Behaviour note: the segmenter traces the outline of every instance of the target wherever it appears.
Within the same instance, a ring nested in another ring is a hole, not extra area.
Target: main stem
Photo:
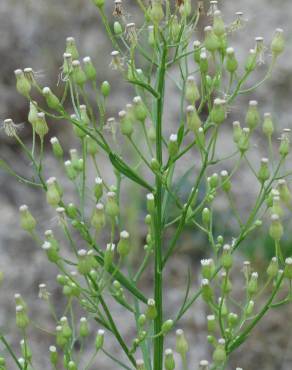
[[[162,370],[163,366],[163,336],[158,334],[160,333],[163,321],[163,296],[162,292],[163,288],[162,267],[163,258],[162,253],[162,236],[163,232],[162,219],[162,183],[160,175],[156,175],[156,191],[155,198],[156,204],[155,227],[155,265],[154,288],[154,294],[157,312],[157,316],[154,322],[154,336],[158,335],[154,340],[154,353],[153,366],[154,370]],[[162,120],[163,110],[164,90],[164,86],[166,67],[167,46],[165,44],[161,56],[161,60],[158,72],[158,84],[157,88],[159,95],[156,101],[156,156],[161,168],[163,163],[162,152]]]

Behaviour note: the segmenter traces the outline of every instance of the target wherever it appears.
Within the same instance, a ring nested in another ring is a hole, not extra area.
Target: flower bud
[[[68,160],[64,162],[65,170],[67,176],[70,180],[74,181],[78,175],[78,174],[74,168],[71,161],[69,160]]]
[[[245,309],[245,313],[248,317],[249,316],[253,313],[254,307],[254,301],[252,300],[250,300],[247,305]]]
[[[211,119],[213,123],[219,124],[223,123],[226,117],[226,101],[218,98],[217,97],[214,101],[214,104],[211,113]]]
[[[242,130],[241,135],[238,142],[238,149],[239,149],[241,153],[245,153],[249,148],[250,140],[250,129],[246,127],[245,126]]]
[[[100,330],[102,329],[98,330],[95,342],[95,347],[96,351],[98,351],[103,347],[104,341],[104,334],[105,334],[104,330]]]
[[[86,75],[81,66],[80,62],[77,60],[73,60],[72,65],[73,70],[72,71],[73,80],[78,86],[83,87],[87,80],[87,79]]]
[[[148,299],[147,304],[147,308],[145,314],[147,319],[149,320],[153,320],[157,317],[157,313],[156,304],[154,300],[155,299]]]
[[[130,244],[129,237],[129,233],[126,231],[122,231],[120,234],[120,239],[117,246],[117,251],[120,256],[122,259],[126,257],[129,254],[131,246]]]
[[[268,164],[269,164],[269,160],[266,158],[262,158],[261,161],[261,165],[258,174],[258,179],[263,183],[269,179],[270,177],[270,172]]]
[[[59,253],[59,249],[54,245],[50,242],[49,241],[45,241],[42,245],[42,248],[46,253],[49,261],[53,263],[57,263],[59,261],[60,257],[58,251]]]
[[[255,70],[255,69],[257,65],[257,54],[255,50],[253,49],[252,48],[249,52],[249,53],[248,57],[246,61],[245,68],[246,72],[250,73]]]
[[[257,272],[253,272],[251,275],[250,279],[247,286],[247,291],[249,295],[250,296],[254,295],[257,292],[258,288],[258,274]]]
[[[100,90],[102,94],[104,97],[105,98],[109,96],[110,94],[111,87],[108,81],[103,81],[101,85]]]
[[[285,259],[285,260],[284,277],[290,280],[292,280],[292,257],[289,257]]]
[[[121,133],[126,136],[131,136],[133,132],[133,124],[132,120],[129,116],[126,111],[123,110],[119,112],[119,116]]]
[[[271,43],[271,49],[273,57],[275,58],[282,54],[285,48],[285,44],[284,33],[282,29],[278,28],[275,32]]]
[[[247,125],[251,131],[255,129],[258,125],[260,121],[260,115],[258,109],[258,102],[254,100],[253,100],[249,102],[249,107],[246,115],[246,119],[245,120]]]
[[[231,189],[231,184],[228,172],[225,170],[224,170],[220,172],[221,180],[221,184],[223,191],[227,192],[228,193]]]
[[[208,229],[209,227],[211,214],[209,209],[208,208],[204,208],[202,212],[202,221],[205,228]]]
[[[274,278],[278,275],[279,269],[279,265],[277,257],[273,257],[271,260],[269,265],[267,269],[267,274],[270,278]]]
[[[83,316],[80,320],[79,333],[80,337],[84,337],[83,338],[88,336],[89,334],[89,328],[87,319],[84,317]]]
[[[50,140],[51,146],[52,144],[52,149],[54,156],[58,159],[62,159],[63,157],[64,152],[60,143],[57,137],[52,137]]]
[[[18,305],[17,307],[16,305],[16,326],[20,329],[26,329],[29,324],[29,319],[25,309],[22,305]]]
[[[30,81],[26,78],[24,72],[20,69],[18,69],[14,71],[14,72],[16,79],[16,88],[18,92],[22,95],[27,98],[29,98],[31,89],[31,85]]]
[[[189,349],[189,346],[183,331],[182,329],[178,329],[176,332],[176,350],[181,356],[184,360],[186,357],[186,355]]]
[[[222,271],[221,275],[222,281],[221,285],[221,289],[224,294],[224,295],[228,295],[232,290],[232,284],[228,276],[226,271]]]
[[[152,193],[148,193],[150,194],[147,194],[147,211],[148,211],[150,215],[154,213],[155,211],[155,202],[154,195]]]
[[[263,133],[269,138],[271,137],[274,131],[274,126],[271,114],[269,113],[265,113],[264,115],[264,119],[262,129],[263,129]]]
[[[75,60],[79,58],[79,52],[78,52],[76,44],[75,39],[74,37],[67,37],[66,40],[66,53],[71,55],[72,59]]]
[[[54,94],[53,93],[49,87],[44,87],[42,91],[47,103],[48,107],[52,109],[61,112],[59,111],[63,111],[63,107],[58,97]]]
[[[113,27],[115,35],[119,36],[123,34],[123,29],[121,23],[117,21],[115,21]]]
[[[144,122],[148,115],[147,110],[140,96],[136,96],[133,100],[134,115],[137,120],[141,122]]]
[[[207,50],[213,53],[214,52],[220,48],[220,43],[218,38],[214,32],[213,28],[211,26],[207,26],[204,30],[205,34],[204,46],[205,46]]]
[[[281,135],[279,151],[280,155],[284,158],[289,154],[290,150],[290,129],[284,129],[282,135]]]
[[[210,280],[212,277],[215,271],[215,265],[213,260],[211,259],[203,259],[199,262],[201,262],[201,273],[203,278],[206,279]]]
[[[92,62],[91,58],[88,56],[83,58],[84,70],[86,76],[89,81],[95,81],[96,79],[97,74],[96,69]]]
[[[214,364],[218,366],[223,364],[226,360],[226,359],[225,340],[221,338],[221,339],[218,340],[218,343],[213,354],[213,358]]]
[[[208,315],[207,318],[207,327],[208,333],[214,333],[216,330],[216,319],[214,315]]]
[[[235,73],[238,68],[238,62],[235,56],[234,50],[232,47],[228,47],[226,51],[226,58],[227,56],[226,63],[226,68],[228,72],[232,74]]]
[[[173,354],[173,351],[170,349],[166,349],[165,351],[164,364],[165,370],[174,370],[176,365],[175,362]]]
[[[292,196],[285,179],[280,179],[278,182],[278,186],[277,188],[279,192],[280,198],[281,200],[286,206],[291,207],[292,201]]]
[[[221,263],[224,268],[224,269],[228,270],[232,267],[233,261],[232,255],[231,253],[231,249],[230,245],[226,244],[223,247],[223,252],[221,258]]]
[[[167,333],[173,328],[174,324],[173,320],[169,319],[164,322],[163,323],[161,329],[162,334],[165,335]]]
[[[155,26],[151,25],[149,26],[148,27],[148,42],[150,46],[154,46],[155,42],[155,38],[154,27]]]
[[[187,125],[188,129],[196,133],[200,127],[202,123],[198,114],[195,106],[191,105],[190,105],[186,107],[187,115]]]
[[[98,232],[105,226],[106,222],[103,204],[99,203],[97,203],[95,208],[91,217],[91,224],[96,230]]]
[[[22,229],[31,233],[33,232],[36,226],[36,221],[35,219],[29,211],[28,207],[26,205],[22,205],[19,209],[20,213],[20,224]]]
[[[91,256],[88,256],[87,251],[84,249],[82,249],[78,251],[78,259],[77,266],[78,272],[82,275],[88,275],[92,268],[92,261]]]
[[[59,202],[60,204],[62,193],[62,191],[58,183],[57,182],[55,177],[52,177],[48,179],[46,183],[47,185],[46,199],[48,204],[54,207],[58,206]]]
[[[150,163],[151,167],[151,169],[155,172],[159,172],[160,168],[160,165],[157,159],[156,158],[152,158]]]
[[[170,137],[168,147],[168,152],[170,157],[173,157],[178,153],[179,147],[177,139],[177,135],[176,134],[172,134]]]
[[[22,355],[25,360],[27,360],[27,362],[31,362],[32,357],[32,353],[30,348],[27,342],[23,339],[20,341],[21,351]]]
[[[119,214],[119,207],[116,197],[117,199],[116,193],[114,192],[108,192],[107,195],[107,202],[105,207],[105,211],[108,216],[112,218],[114,218],[118,216]]]
[[[159,24],[162,20],[164,18],[164,14],[161,0],[154,0],[152,3],[152,5],[150,11],[150,16],[153,22],[154,23]]]
[[[113,262],[115,249],[116,245],[112,243],[108,243],[104,255],[104,269],[108,272]]]
[[[56,366],[58,362],[58,357],[57,348],[55,346],[51,346],[49,347],[50,357],[50,361],[52,365],[56,367]]]
[[[88,135],[86,137],[86,144],[87,152],[89,155],[94,156],[98,153],[98,146],[97,142]]]
[[[231,312],[231,313],[228,314],[228,318],[227,318],[229,326],[232,327],[236,326],[238,322],[239,318],[237,314]]]
[[[236,143],[238,143],[240,139],[242,134],[242,130],[240,124],[240,122],[238,121],[234,121],[233,124],[233,141]]]
[[[48,132],[48,126],[45,118],[45,114],[43,112],[39,112],[38,114],[37,112],[37,118],[35,122],[35,131],[37,135],[39,135],[42,140],[43,140],[43,138]]]
[[[136,362],[136,369],[139,370],[146,370],[146,368],[143,360],[142,359],[138,359]]]
[[[193,76],[189,76],[186,81],[185,94],[186,100],[191,104],[195,104],[197,100],[201,99],[200,98],[200,93],[197,86],[195,79]]]
[[[283,227],[280,220],[279,216],[275,214],[272,214],[271,219],[271,224],[269,229],[269,233],[272,239],[279,242],[283,235]]]
[[[280,197],[278,196],[274,196],[272,201],[271,214],[275,214],[279,216],[280,217],[282,217],[284,213],[283,209],[282,209],[280,201]]]
[[[213,300],[213,291],[211,287],[208,279],[203,279],[201,285],[202,293],[202,297],[206,303],[208,303]]]
[[[94,193],[97,203],[99,201],[103,194],[103,181],[100,177],[97,177],[95,178]]]
[[[199,370],[209,370],[209,362],[206,360],[201,360],[199,364]]]
[[[206,51],[201,51],[200,56],[200,61],[199,63],[200,71],[202,74],[206,74],[208,72],[209,66],[208,59]]]

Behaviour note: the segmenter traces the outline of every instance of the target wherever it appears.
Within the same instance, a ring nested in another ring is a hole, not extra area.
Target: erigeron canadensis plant
[[[67,38],[60,80],[64,88],[61,96],[56,95],[53,88],[41,86],[31,68],[15,70],[17,91],[28,101],[28,121],[32,128],[32,144],[25,144],[12,119],[4,119],[5,132],[16,140],[32,165],[34,175],[23,177],[1,160],[1,166],[15,176],[18,181],[43,192],[47,202],[56,212],[64,238],[57,238],[53,230],[42,230],[26,204],[20,206],[20,225],[35,240],[58,271],[57,280],[68,302],[64,315],[57,318],[47,285],[42,283],[39,287],[41,298],[48,302],[56,327],[47,355],[53,369],[92,369],[102,351],[117,368],[146,370],[201,369],[226,369],[231,354],[249,338],[253,329],[271,308],[279,307],[291,301],[292,260],[281,248],[284,215],[291,210],[292,198],[286,178],[290,173],[284,166],[290,147],[290,129],[283,129],[276,153],[274,149],[278,135],[270,113],[262,113],[256,101],[251,99],[246,111],[245,122],[230,122],[229,112],[239,95],[250,95],[270,77],[277,60],[284,50],[284,35],[281,29],[276,30],[268,47],[263,37],[256,37],[254,48],[245,51],[245,61],[240,65],[231,40],[234,32],[240,32],[246,21],[241,11],[229,22],[225,21],[216,1],[211,1],[209,11],[204,1],[198,1],[195,7],[189,0],[181,0],[174,3],[153,0],[150,5],[142,0],[136,0],[144,19],[139,25],[128,21],[127,4],[115,0],[111,14],[106,12],[104,0],[93,0],[113,47],[110,65],[132,88],[134,98],[113,117],[108,117],[111,87],[106,80],[98,87],[95,63],[89,56],[81,57],[73,37]],[[210,257],[201,261],[201,287],[193,293],[189,276],[184,300],[169,318],[165,316],[163,273],[180,248],[186,226],[206,235]],[[263,276],[254,271],[249,261],[244,262],[242,278],[244,297],[240,304],[235,302],[232,284],[235,252],[264,224],[269,225],[269,233],[275,244],[275,256],[271,259]],[[134,250],[133,241],[126,225],[121,188],[132,182],[143,195],[147,211],[145,244],[138,247],[140,262],[131,266],[129,259]],[[27,332],[32,320],[26,300],[18,292],[15,296],[16,308],[16,325],[22,337],[19,348],[13,348],[2,333],[0,337],[4,356],[0,358],[0,369],[7,369],[5,358],[9,355],[18,369],[33,369],[34,358]],[[180,327],[180,321],[187,311],[195,309],[196,300],[204,299],[207,308],[206,325],[212,355],[198,364],[188,364],[188,354],[197,344],[189,343],[186,334]],[[245,163],[259,184],[257,194],[247,216],[241,214],[234,198],[233,179]],[[238,226],[230,240],[214,231],[214,200],[222,194],[230,206]],[[77,202],[63,193],[62,180],[46,172],[44,144],[49,139],[56,160],[76,190]],[[165,84],[168,79],[177,87],[179,119],[173,123],[173,133],[168,137],[170,124],[164,120],[164,109],[167,99]],[[136,334],[132,339],[125,338],[109,305],[110,297],[133,317],[130,325],[136,326]],[[50,129],[56,123],[74,131],[75,140],[69,153],[65,153],[58,138],[50,136]],[[267,143],[266,157],[252,164],[248,158],[255,132],[262,133]],[[182,198],[176,182],[177,169],[184,161],[185,173],[192,171],[193,184],[188,190],[187,199]],[[233,132],[233,151],[224,157],[217,143],[223,127]],[[153,295],[147,297],[138,284],[149,265],[153,274]],[[99,159],[102,154],[107,156],[117,182],[109,184],[105,181]],[[107,344],[109,332],[114,336],[125,356],[119,359]],[[198,42],[196,30],[207,10],[209,25],[205,27],[203,38]],[[264,62],[268,64],[265,77],[260,82],[254,82],[254,71]],[[80,360],[82,353],[78,353],[77,342],[92,348],[92,358]],[[88,170],[91,160],[95,166],[96,180],[90,183]],[[84,316],[79,319],[72,314],[77,306],[81,307]],[[133,161],[126,156],[129,146],[137,153]],[[167,348],[168,337],[176,337],[175,348]],[[233,166],[227,172],[225,162],[233,160]],[[96,333],[95,343],[88,339],[91,332]],[[264,291],[267,297],[264,303],[259,299]],[[191,152],[192,160],[184,160]],[[170,213],[167,207],[170,202],[172,208]],[[166,230],[172,236],[166,239]]]

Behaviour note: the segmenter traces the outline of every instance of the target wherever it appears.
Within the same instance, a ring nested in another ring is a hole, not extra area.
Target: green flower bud
[[[218,306],[221,307],[221,313],[222,317],[224,317],[228,315],[228,309],[226,303],[226,299],[221,297],[219,297],[218,300]]]
[[[71,161],[70,160],[66,160],[64,164],[67,177],[71,180],[73,181],[77,178],[78,174],[74,168]]]
[[[20,69],[18,69],[14,71],[14,72],[16,79],[16,88],[18,92],[22,95],[27,98],[29,98],[31,89],[31,82],[26,78],[24,72]]]
[[[290,257],[286,258],[285,260],[284,277],[290,280],[292,280],[292,258]]]
[[[94,190],[94,194],[97,202],[99,201],[103,194],[103,181],[100,177],[96,177],[95,181]]]
[[[200,64],[200,61],[201,57],[200,59],[201,49],[201,42],[197,40],[195,40],[193,44],[194,54],[194,61],[198,64]]]
[[[26,329],[29,324],[29,319],[25,309],[22,305],[18,305],[17,307],[16,305],[16,326],[20,329]]]
[[[255,50],[253,49],[252,48],[249,52],[249,53],[248,57],[246,61],[245,68],[246,72],[250,72],[254,71],[257,65],[257,54]]]
[[[157,317],[157,313],[156,304],[154,300],[155,299],[148,299],[147,304],[147,308],[145,314],[147,319],[149,320],[153,320]]]
[[[276,30],[271,43],[271,49],[273,57],[275,58],[282,54],[285,48],[285,44],[284,33],[282,29],[278,28]]]
[[[255,129],[258,125],[260,121],[260,115],[258,109],[258,102],[253,100],[249,102],[249,107],[246,116],[246,120],[245,120],[247,125],[250,129],[251,131]]]
[[[62,334],[66,339],[70,339],[72,336],[72,330],[69,325],[69,323],[67,317],[63,316],[60,320],[61,330]]]
[[[230,245],[226,244],[223,247],[223,252],[221,258],[221,263],[225,270],[229,270],[232,266],[233,262],[233,258],[231,253],[231,249]]]
[[[253,272],[251,275],[249,282],[248,280],[247,291],[249,295],[250,296],[254,295],[257,292],[258,288],[258,274],[257,272]]]
[[[136,362],[136,369],[139,370],[146,370],[146,368],[143,360],[142,359],[138,359]]]
[[[98,153],[98,146],[97,142],[88,135],[86,137],[86,144],[87,152],[89,155],[94,156]]]
[[[115,21],[114,24],[113,28],[114,30],[115,35],[120,36],[118,35],[122,35],[123,31],[123,29],[121,23],[117,21]]]
[[[226,117],[226,101],[218,98],[217,97],[214,101],[214,104],[211,113],[211,119],[213,123],[219,124],[223,123]]]
[[[267,274],[270,278],[274,278],[278,275],[279,269],[279,265],[277,257],[273,257],[271,260],[269,265],[267,269]]]
[[[223,20],[222,17],[221,11],[217,10],[214,12],[213,21],[213,30],[215,35],[219,37],[223,36],[225,33],[225,25]]]
[[[230,48],[227,48],[226,53],[227,58],[226,61],[226,68],[228,72],[232,74],[235,73],[238,68],[238,62],[235,56],[234,50],[232,47],[228,47]]]
[[[54,94],[53,93],[49,87],[44,87],[42,91],[47,103],[48,107],[54,110],[59,111],[63,111],[63,107],[58,97]]]
[[[82,275],[88,275],[92,268],[92,260],[91,256],[88,256],[88,254],[86,250],[84,249],[82,249],[78,251],[78,259],[77,266],[78,272]]]
[[[196,133],[200,127],[202,123],[195,107],[195,106],[190,105],[186,107],[187,115],[187,125],[189,129],[190,130]]]
[[[269,113],[265,113],[264,115],[264,119],[262,129],[263,129],[263,133],[269,138],[271,137],[274,131],[274,126],[271,114]]]
[[[189,76],[187,79],[185,90],[185,96],[187,101],[191,104],[195,104],[196,101],[200,99],[200,93],[197,86],[195,79],[193,76]]]
[[[70,54],[73,60],[75,60],[79,58],[79,53],[77,49],[76,42],[74,37],[67,37],[66,40],[66,54]]]
[[[202,212],[202,221],[205,228],[208,229],[209,227],[211,214],[209,209],[208,208],[204,208]]]
[[[143,122],[146,120],[147,116],[148,115],[147,110],[140,96],[136,96],[133,100],[133,104],[134,110],[133,109],[134,115],[135,117],[138,121]]]
[[[221,289],[224,294],[224,295],[228,295],[232,290],[232,284],[230,280],[227,275],[226,271],[223,271],[221,274],[222,281],[221,285]]]
[[[0,357],[0,370],[7,370],[6,363],[5,359],[2,357]]]
[[[72,73],[73,79],[76,84],[81,87],[83,87],[87,80],[87,79],[86,75],[81,66],[80,62],[77,60],[73,60],[72,65]]]
[[[53,263],[57,263],[58,262],[60,258],[59,253],[59,248],[52,243],[48,241],[45,241],[42,246],[42,248],[46,253],[49,261]]]
[[[282,217],[284,213],[283,209],[282,209],[280,201],[280,197],[278,196],[274,196],[273,198],[271,210],[271,214],[275,214],[279,216],[280,217]]]
[[[173,351],[170,349],[166,349],[165,351],[164,364],[165,370],[174,370],[176,365],[175,362],[173,354]]]
[[[96,351],[98,351],[103,348],[104,340],[104,334],[105,334],[104,330],[100,330],[102,329],[98,330],[95,342],[95,347]]]
[[[101,85],[100,90],[102,94],[105,98],[109,96],[110,95],[111,87],[108,81],[103,81]]]
[[[164,336],[167,332],[168,332],[173,328],[174,324],[173,320],[169,319],[170,320],[167,320],[162,324],[161,331]]]
[[[28,207],[26,205],[22,205],[19,209],[20,213],[20,224],[22,229],[31,233],[33,232],[36,226],[36,221],[35,219],[29,211]]]
[[[218,38],[214,32],[213,28],[210,26],[208,26],[204,28],[205,36],[204,44],[206,48],[208,51],[213,53],[214,52],[220,48],[220,42]]]
[[[160,170],[160,165],[157,159],[156,158],[152,158],[150,163],[151,167],[154,172],[159,172]]]
[[[239,149],[241,153],[245,153],[249,148],[250,129],[246,127],[245,126],[242,130],[241,135],[237,144],[238,148]]]
[[[80,337],[84,337],[83,338],[88,336],[89,334],[89,327],[87,319],[84,317],[83,316],[80,320],[79,333]]]
[[[62,190],[57,182],[56,178],[54,177],[52,177],[48,179],[46,183],[47,185],[46,199],[48,204],[54,207],[58,206],[61,200],[62,194],[63,193]]]
[[[20,341],[21,351],[23,358],[29,362],[31,361],[32,357],[32,353],[30,348],[27,342],[23,339]]]
[[[226,359],[225,340],[221,338],[221,339],[218,340],[218,343],[213,354],[213,358],[214,364],[218,366],[223,364],[226,360]]]
[[[221,178],[221,184],[223,191],[227,192],[228,193],[231,189],[231,183],[228,172],[226,170],[222,170],[220,174]]]
[[[69,154],[70,152],[70,159],[73,167],[78,173],[80,170],[80,166],[78,153],[76,149],[70,149]]]
[[[84,70],[86,76],[89,81],[95,81],[96,79],[97,74],[96,69],[92,62],[91,58],[88,56],[83,58]]]
[[[117,246],[117,251],[121,258],[124,258],[129,254],[131,247],[129,239],[129,233],[126,231],[122,231],[120,234],[120,239]]]
[[[106,222],[104,208],[103,204],[99,203],[97,203],[95,208],[91,217],[91,224],[96,230],[98,232],[105,226]]]
[[[279,216],[276,214],[272,214],[271,219],[271,224],[269,229],[269,233],[272,239],[276,241],[280,241],[283,235],[283,227],[280,220]]]
[[[28,119],[29,123],[31,123],[33,129],[35,130],[35,128],[36,122],[38,118],[37,116],[38,112],[37,103],[35,101],[31,101],[29,106],[29,110]]]
[[[269,179],[270,178],[269,161],[267,158],[262,158],[261,161],[261,165],[258,174],[258,179],[263,183]]]
[[[211,189],[216,189],[219,183],[219,177],[217,173],[214,173],[208,180],[208,182],[210,186]]]
[[[148,193],[146,199],[147,197],[147,211],[151,214],[153,214],[155,211],[155,202],[154,195],[152,193]]]
[[[236,143],[238,143],[242,135],[242,131],[241,126],[239,121],[234,121],[233,124],[233,141]]]
[[[200,261],[201,265],[201,273],[203,278],[206,279],[210,280],[212,277],[215,271],[215,267],[213,259],[203,259]]]
[[[148,27],[148,42],[150,46],[154,46],[155,44],[155,38],[154,27],[155,26],[151,25],[149,26]]]
[[[280,179],[278,182],[278,186],[277,188],[279,192],[280,198],[281,200],[286,206],[291,207],[292,201],[292,196],[285,179]]]
[[[104,269],[108,272],[113,262],[115,249],[116,248],[115,244],[111,243],[108,243],[104,255]]]
[[[189,349],[189,346],[183,331],[182,329],[178,329],[176,332],[176,350],[184,360],[186,357],[186,355]]]
[[[228,318],[227,318],[229,326],[232,327],[236,326],[238,322],[239,318],[237,314],[231,312],[231,313],[228,314]]]
[[[202,297],[206,303],[208,303],[213,300],[213,291],[211,287],[208,279],[203,279],[201,284],[202,292]]]
[[[52,365],[56,367],[56,366],[58,362],[58,355],[57,348],[55,346],[51,346],[49,347],[50,357],[50,361]]]
[[[120,125],[121,133],[126,136],[131,136],[133,132],[133,124],[132,120],[129,116],[126,111],[123,110],[119,112]]]
[[[288,129],[284,129],[282,135],[281,135],[279,151],[280,155],[284,158],[289,154],[290,150],[290,131],[292,130]]]
[[[45,118],[45,114],[43,112],[39,112],[38,114],[37,112],[37,118],[35,122],[35,130],[36,134],[40,136],[40,137],[42,141],[44,137],[48,132],[49,131],[47,123]]]
[[[147,319],[146,316],[147,315],[141,314],[138,319],[138,323],[139,327],[143,327],[145,324]]]
[[[168,147],[168,152],[170,157],[173,157],[178,153],[179,147],[177,139],[177,135],[176,134],[172,134],[170,137]]]
[[[200,71],[202,74],[206,74],[208,72],[209,66],[208,59],[206,51],[201,51],[200,56],[200,61],[199,63]]]
[[[216,324],[216,319],[214,315],[208,315],[207,318],[207,327],[208,333],[214,333],[216,330],[217,325]]]
[[[250,300],[247,305],[245,309],[245,313],[248,317],[249,316],[253,313],[254,309],[254,301],[252,300]]]
[[[68,366],[68,370],[78,370],[77,366],[75,362],[71,360],[70,362],[69,360]]]
[[[159,24],[162,20],[164,18],[164,14],[162,5],[161,0],[154,0],[152,3],[152,5],[149,13],[151,18],[153,22],[154,23]]]
[[[63,157],[64,152],[60,143],[57,137],[52,137],[50,140],[51,146],[52,144],[52,149],[54,156],[58,159],[62,159]]]
[[[118,216],[119,214],[119,205],[118,205],[115,192],[108,192],[107,195],[107,202],[105,208],[106,213],[109,217],[114,218]]]

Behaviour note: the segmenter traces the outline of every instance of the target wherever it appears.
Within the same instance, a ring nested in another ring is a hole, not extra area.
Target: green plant
[[[103,0],[94,0],[113,47],[111,67],[119,72],[134,89],[136,97],[119,114],[119,134],[116,129],[116,120],[107,116],[111,86],[106,80],[98,89],[96,82],[96,69],[90,57],[83,58],[83,65],[79,61],[79,54],[74,38],[68,37],[61,77],[64,87],[63,95],[58,98],[49,87],[41,88],[31,68],[15,71],[18,92],[28,100],[30,105],[28,117],[33,132],[32,145],[27,146],[22,140],[13,121],[9,118],[4,121],[4,130],[17,141],[32,164],[34,172],[33,177],[23,177],[2,160],[0,165],[23,183],[45,192],[47,203],[56,210],[64,239],[58,240],[50,229],[40,236],[37,222],[25,204],[20,207],[20,222],[23,229],[30,233],[59,271],[57,279],[69,301],[65,313],[60,319],[53,313],[56,324],[55,338],[49,354],[52,368],[80,369],[79,357],[75,353],[74,344],[84,342],[90,333],[89,321],[95,321],[101,328],[97,332],[92,358],[86,360],[85,370],[92,367],[96,357],[101,351],[117,364],[118,368],[147,370],[176,369],[175,359],[171,349],[164,350],[164,340],[176,330],[176,349],[183,368],[188,369],[188,353],[190,346],[182,329],[178,328],[180,320],[199,298],[205,300],[209,313],[207,317],[208,341],[214,348],[211,369],[225,369],[230,356],[248,337],[253,329],[269,309],[291,302],[292,263],[289,257],[285,259],[281,246],[284,206],[291,210],[291,194],[284,178],[291,174],[282,168],[290,149],[288,128],[282,132],[278,154],[274,153],[272,145],[274,126],[271,115],[266,113],[263,122],[256,101],[250,101],[244,129],[237,120],[233,124],[234,151],[223,159],[217,144],[223,127],[228,124],[228,109],[240,95],[249,94],[262,85],[271,74],[278,56],[284,51],[283,30],[276,30],[270,46],[272,58],[265,77],[250,87],[246,86],[258,64],[262,63],[265,46],[262,38],[257,38],[255,48],[249,51],[242,69],[229,42],[232,33],[240,30],[244,21],[241,13],[237,13],[235,20],[228,27],[224,22],[216,1],[212,1],[209,13],[212,26],[206,26],[204,41],[193,40],[197,26],[204,11],[202,0],[194,11],[189,0],[179,1],[175,4],[154,0],[150,6],[136,0],[145,19],[140,29],[133,23],[125,24],[125,11],[120,0],[115,1],[114,15],[117,20],[112,24],[105,12]],[[185,227],[190,225],[207,236],[213,258],[201,260],[202,285],[196,293],[190,293],[191,279],[189,275],[184,302],[171,318],[164,317],[163,274],[168,262],[179,248]],[[241,310],[233,299],[232,282],[233,255],[249,236],[261,228],[263,222],[269,223],[269,231],[275,250],[261,288],[258,273],[253,271],[249,262],[245,262],[243,288],[245,295]],[[126,222],[120,188],[129,182],[133,183],[145,194],[147,213],[145,220],[147,232],[143,258],[138,267],[130,263],[129,257],[133,251],[131,236],[125,229]],[[79,203],[75,205],[62,190],[61,180],[47,176],[44,164],[44,141],[54,120],[73,128],[81,154],[75,149],[70,150],[70,159],[64,162],[66,155],[57,137],[50,138],[53,153],[77,192]],[[233,177],[246,162],[259,184],[257,196],[246,219],[242,218],[233,195]],[[23,336],[20,360],[2,334],[0,340],[19,369],[33,369],[33,361],[26,330],[30,323],[28,306],[18,293],[16,297],[16,323]],[[230,242],[214,232],[213,201],[224,194],[238,224],[237,234]],[[180,95],[179,120],[168,141],[165,136],[169,125],[164,121],[165,83],[168,79],[175,84]],[[116,324],[109,305],[109,296],[132,315],[137,333],[131,342],[126,341]],[[193,174],[193,183],[185,203],[180,197],[176,176],[177,165],[192,151],[196,167],[191,161],[184,171]],[[248,156],[251,143],[261,123],[270,150],[259,164],[250,163]],[[153,297],[148,298],[138,286],[144,272],[150,265],[153,271]],[[99,163],[101,153],[105,154],[112,166],[116,183],[110,186],[104,179]],[[106,332],[111,332],[126,355],[122,360],[106,348]],[[73,312],[76,305],[81,306],[85,316],[77,330]],[[91,160],[94,164],[97,176],[94,184],[90,183],[88,168]],[[41,297],[52,305],[45,285],[40,285]],[[263,306],[259,307],[258,299],[265,290],[269,296]],[[126,155],[129,145],[137,153],[133,160],[128,160]],[[233,158],[233,166],[230,173],[225,170],[224,162]],[[209,362],[204,360],[198,365],[200,369],[209,369]],[[71,257],[64,253],[66,240],[71,249]],[[168,228],[173,233],[169,241],[164,235]],[[5,360],[1,357],[0,368],[5,370]],[[220,170],[220,176],[213,169],[215,164]],[[178,71],[179,78],[173,77],[173,71]],[[143,69],[136,68],[139,62],[143,63]],[[199,198],[199,191],[204,191],[203,197]],[[280,292],[284,297],[276,299]]]

